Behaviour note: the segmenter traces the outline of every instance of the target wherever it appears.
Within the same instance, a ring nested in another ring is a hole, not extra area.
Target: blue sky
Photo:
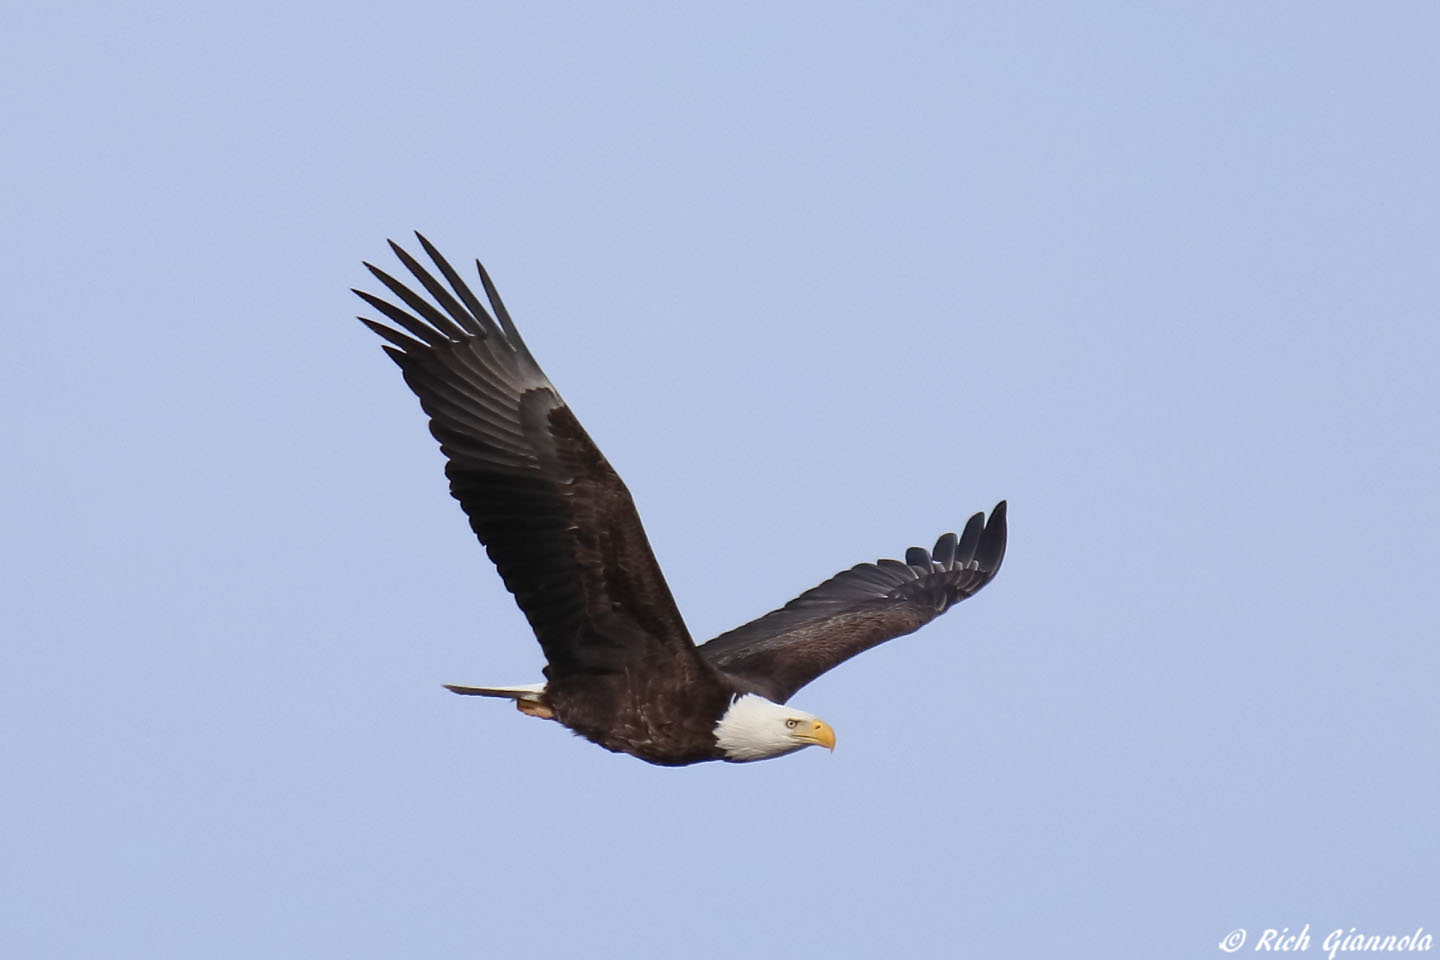
[[[549,951],[598,957],[1215,956],[1227,932],[1310,925],[1315,941],[1335,927],[1394,934],[1440,929],[1439,709],[1440,444],[1440,122],[1440,15],[1431,4],[650,4],[191,5],[33,5],[11,13],[0,47],[6,343],[0,423],[6,442],[0,761],[0,952],[12,957],[451,957]],[[384,242],[418,227],[458,262],[484,257],[534,353],[629,485],[692,633],[705,638],[760,614],[849,564],[902,553],[1009,497],[1012,545],[996,583],[920,633],[868,653],[805,689],[794,702],[835,725],[840,747],[756,765],[660,769],[608,753],[501,705],[449,696],[439,684],[536,680],[540,652],[450,498],[419,408],[355,314],[362,259],[391,264]]]

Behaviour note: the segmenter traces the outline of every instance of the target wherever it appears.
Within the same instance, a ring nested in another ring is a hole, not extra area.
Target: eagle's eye
[[[787,728],[793,729],[798,725],[798,720],[794,718],[790,718],[786,720],[786,724]]]

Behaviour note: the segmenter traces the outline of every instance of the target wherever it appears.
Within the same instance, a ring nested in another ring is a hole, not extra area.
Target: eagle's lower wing
[[[779,609],[717,637],[699,648],[703,657],[740,683],[776,702],[783,702],[807,683],[846,660],[889,639],[912,632],[983,587],[993,578],[1002,564],[1006,542],[1006,503],[1002,500],[991,513],[988,522],[982,512],[972,517],[958,540],[953,533],[940,537],[933,552],[911,547],[904,562],[888,560],[854,566],[802,594]]]
[[[446,458],[451,491],[532,627],[553,672],[606,672],[620,669],[651,644],[695,649],[652,552],[630,494],[526,348],[482,265],[476,264],[494,317],[431,244],[416,234],[449,288],[392,241],[391,248],[429,295],[429,300],[369,263],[365,265],[403,307],[363,292],[354,291],[400,330],[363,318],[359,319],[390,344],[385,347],[430,418],[430,427]]]

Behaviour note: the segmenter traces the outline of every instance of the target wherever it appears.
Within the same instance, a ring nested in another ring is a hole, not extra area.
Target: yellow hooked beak
[[[815,719],[810,723],[795,731],[795,736],[806,743],[824,746],[829,750],[834,751],[836,740],[834,729],[820,719]]]

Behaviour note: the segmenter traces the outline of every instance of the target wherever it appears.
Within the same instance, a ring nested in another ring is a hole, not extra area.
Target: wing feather
[[[982,512],[971,517],[959,539],[951,532],[940,537],[933,552],[912,546],[906,553],[906,562],[886,560],[854,566],[807,591],[780,608],[701,645],[700,654],[743,687],[781,703],[820,675],[861,652],[893,638],[910,633],[984,587],[996,575],[1003,560],[1007,536],[1006,501],[1002,501],[991,511],[988,521]]]
[[[403,306],[360,291],[355,292],[398,329],[363,317],[362,322],[387,342],[385,348],[430,418],[430,428],[446,458],[451,491],[534,630],[549,663],[549,676],[621,672],[658,646],[700,665],[700,660],[652,552],[628,490],[531,356],[483,266],[479,274],[494,316],[427,239],[416,237],[449,287],[394,242],[390,246],[430,299],[378,268],[365,266]]]

